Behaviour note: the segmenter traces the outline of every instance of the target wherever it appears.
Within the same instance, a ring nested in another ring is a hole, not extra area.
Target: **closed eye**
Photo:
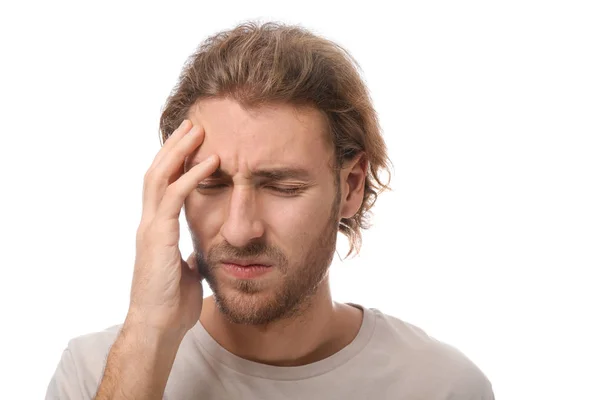
[[[211,184],[213,185],[205,184],[198,184],[197,187],[197,189],[215,189],[225,187],[228,185],[222,184]]]
[[[303,188],[301,187],[285,187],[267,186],[267,188],[275,191],[281,193],[288,195],[294,195],[299,193]]]
[[[268,189],[280,193],[287,195],[294,195],[298,193],[303,190],[303,187],[289,187],[267,186],[264,187]],[[197,187],[198,190],[212,190],[219,189],[229,186],[226,184],[198,184]]]

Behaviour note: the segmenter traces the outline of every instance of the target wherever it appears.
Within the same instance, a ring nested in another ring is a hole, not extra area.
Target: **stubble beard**
[[[327,279],[329,268],[335,252],[339,221],[338,220],[340,193],[339,187],[336,183],[336,194],[328,220],[320,232],[303,245],[301,252],[304,256],[302,260],[291,261],[278,249],[261,242],[253,242],[243,248],[235,248],[224,242],[212,247],[205,255],[198,250],[199,246],[195,245],[198,270],[208,283],[213,293],[218,310],[232,323],[251,325],[264,325],[285,319],[289,319],[301,316],[308,309],[315,294],[323,282]],[[242,258],[257,256],[264,256],[275,261],[281,277],[275,285],[269,280],[266,288],[261,281],[234,279],[228,280],[226,289],[222,287],[223,282],[218,282],[214,273],[219,261],[229,256]]]

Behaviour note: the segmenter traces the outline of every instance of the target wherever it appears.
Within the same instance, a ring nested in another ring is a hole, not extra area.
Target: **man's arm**
[[[96,395],[96,400],[134,400],[161,399],[180,344],[188,330],[197,323],[201,313],[203,298],[201,277],[196,266],[194,252],[186,261],[182,259],[179,247],[180,232],[179,217],[186,198],[194,191],[198,184],[214,173],[220,162],[218,157],[213,155],[186,171],[185,161],[204,141],[204,129],[199,125],[192,127],[190,120],[185,120],[165,142],[144,177],[142,217],[136,235],[136,253],[129,309],[123,328],[109,353],[103,377]]]
[[[170,337],[161,332],[147,328],[141,325],[129,324],[125,323],[109,353],[103,377],[96,395],[95,400],[113,400],[162,399],[168,378],[179,346],[184,335],[173,336]]]
[[[108,355],[101,382],[96,393],[96,400],[106,400],[161,399],[180,344],[187,331],[197,323],[201,313],[203,298],[201,278],[195,263],[196,258],[193,252],[186,262],[182,259],[179,244],[180,227],[179,218],[185,200],[195,188],[218,168],[220,161],[217,155],[213,155],[186,171],[185,160],[203,143],[204,131],[201,125],[193,126],[189,120],[184,120],[165,142],[144,177],[142,217],[136,235],[136,253],[129,308],[126,320]],[[67,382],[80,379],[71,363],[64,363],[58,370],[68,369]],[[67,386],[66,382],[59,382],[58,377],[53,379],[47,397],[60,390],[61,385]]]

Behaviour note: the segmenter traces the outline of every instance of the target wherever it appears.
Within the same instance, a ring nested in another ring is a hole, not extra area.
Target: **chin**
[[[296,314],[296,302],[286,296],[285,291],[277,291],[272,288],[264,288],[258,289],[252,286],[253,291],[248,291],[242,284],[243,290],[238,287],[223,286],[213,289],[215,302],[220,312],[232,323],[250,325],[262,325],[270,323],[286,318]]]
[[[215,294],[216,303],[220,311],[233,323],[257,325],[269,323],[279,318],[283,311],[278,308],[276,297],[271,294],[263,292],[252,293],[242,292],[231,290],[226,290],[225,293]]]

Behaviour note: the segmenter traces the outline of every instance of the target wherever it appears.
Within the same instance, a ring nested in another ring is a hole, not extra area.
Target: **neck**
[[[330,356],[349,344],[357,334],[362,322],[362,312],[354,307],[333,302],[328,281],[326,278],[315,294],[310,298],[300,314],[265,325],[243,325],[230,322],[216,307],[213,295],[204,300],[200,321],[209,334],[224,348],[232,353],[245,359],[265,364],[281,366],[296,366],[315,362]]]

